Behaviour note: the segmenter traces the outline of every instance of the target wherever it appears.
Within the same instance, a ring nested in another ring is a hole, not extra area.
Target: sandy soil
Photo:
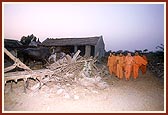
[[[18,112],[22,111],[23,112],[53,112],[57,113],[61,112],[63,113],[68,112],[77,112],[81,113],[82,112],[86,113],[91,112],[116,112],[120,111],[124,112],[131,111],[164,111],[164,81],[154,76],[149,72],[147,72],[146,75],[141,75],[141,72],[139,76],[136,80],[131,79],[127,82],[125,79],[119,80],[113,76],[107,76],[102,79],[108,83],[109,87],[105,89],[91,88],[85,88],[81,86],[71,85],[70,84],[69,89],[66,89],[66,94],[63,89],[58,89],[58,87],[52,83],[48,83],[48,85],[42,87],[39,91],[33,92],[27,89],[27,93],[23,93],[23,81],[19,81],[18,83],[13,83],[13,92],[10,88],[10,83],[6,84],[4,92],[4,104],[3,108],[5,112],[9,112],[13,111]]]

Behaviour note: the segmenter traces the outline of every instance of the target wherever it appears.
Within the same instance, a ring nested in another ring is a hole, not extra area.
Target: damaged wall
[[[64,53],[69,53],[68,54],[76,52],[78,50],[82,51],[81,52],[80,55],[83,56],[89,57],[92,56],[98,56],[100,58],[104,56],[105,52],[105,46],[102,35],[97,37],[93,37],[81,38],[58,38],[52,39],[54,38],[48,38],[42,42],[42,45],[46,47],[53,47],[57,48],[55,49],[56,51],[58,47],[61,47],[61,50],[64,52],[65,48],[67,51]],[[67,46],[72,46],[70,47]],[[98,54],[100,55],[97,55]]]

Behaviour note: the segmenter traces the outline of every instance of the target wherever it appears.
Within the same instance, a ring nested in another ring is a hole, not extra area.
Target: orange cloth
[[[129,80],[131,75],[132,70],[133,58],[132,56],[126,56],[125,59],[125,76],[126,80]]]
[[[134,59],[133,70],[133,76],[135,80],[138,76],[139,68],[142,64],[145,65],[147,64],[147,61],[142,58],[141,56],[137,55],[138,56],[134,56],[133,61]]]
[[[123,55],[123,61],[124,59],[123,66],[123,70],[125,73],[125,58],[127,57]]]
[[[109,72],[111,75],[116,73],[115,70],[115,56],[113,55],[109,56],[108,59],[107,65],[109,68]]]
[[[124,61],[124,57],[122,56],[116,56],[117,69],[116,74],[118,78],[122,79],[123,77],[123,69]]]
[[[142,72],[142,74],[145,74],[147,69],[147,66],[146,65],[142,65],[141,64],[140,69]],[[147,57],[144,55],[143,54],[142,58],[147,61]]]
[[[117,69],[116,56],[113,55],[113,62],[114,60],[113,67],[113,71],[114,75],[116,75]]]

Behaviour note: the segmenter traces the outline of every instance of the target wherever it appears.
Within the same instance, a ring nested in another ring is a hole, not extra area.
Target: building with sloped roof
[[[4,39],[4,47],[8,49],[9,48],[17,48],[23,45],[22,44],[22,43],[17,40],[9,39]]]
[[[55,52],[65,52],[67,54],[75,53],[78,49],[79,50],[81,51],[80,55],[83,56],[94,56],[103,57],[105,53],[105,45],[103,39],[103,37],[101,36],[95,36],[97,37],[93,37],[77,38],[48,38],[42,42],[42,46],[49,47],[51,47],[55,49]]]

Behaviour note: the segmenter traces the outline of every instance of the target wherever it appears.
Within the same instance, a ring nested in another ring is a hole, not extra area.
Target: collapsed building
[[[77,51],[78,50],[82,51],[80,53],[81,56],[85,56],[87,57],[94,56],[92,57],[97,56],[99,58],[103,57],[105,53],[105,45],[103,39],[103,37],[101,36],[97,36],[95,37],[78,38],[47,38],[47,39],[43,41],[41,45],[45,47],[50,47],[50,48],[52,47],[55,51],[56,52],[63,52],[67,54],[71,54]]]
[[[20,46],[22,46],[21,42],[20,42],[17,40],[8,39],[4,39],[4,46],[13,56],[17,57],[18,55],[18,50],[23,47]],[[4,66],[7,67],[13,64],[13,62],[5,53],[4,55]]]
[[[16,56],[17,52],[17,50],[21,48],[22,44],[22,43],[17,40],[9,39],[4,39],[4,47],[10,51],[11,51],[14,56]]]
[[[104,42],[102,36],[99,37],[79,38],[67,38],[47,39],[40,45],[43,47],[54,48],[56,52],[63,52],[66,54],[65,57],[61,58],[55,62],[46,66],[46,68],[35,70],[33,70],[27,66],[21,61],[10,53],[9,51],[4,48],[5,53],[10,57],[12,61],[14,61],[13,65],[4,68],[5,75],[4,80],[5,85],[9,81],[13,81],[17,82],[18,80],[23,79],[24,83],[24,92],[25,90],[25,93],[27,88],[33,91],[39,90],[41,87],[48,83],[52,83],[58,87],[59,87],[57,91],[58,92],[64,90],[68,90],[69,86],[69,85],[74,89],[73,87],[80,86],[81,86],[88,89],[90,86],[91,90],[92,88],[96,88],[101,89],[108,88],[108,84],[102,80],[102,77],[107,73],[103,71],[106,69],[104,68],[98,68],[96,65],[97,58],[103,57],[105,53],[104,44]],[[9,72],[13,69],[15,68],[18,67],[23,69],[26,71],[14,72]],[[33,78],[36,82],[32,84],[34,85],[32,86],[28,86],[28,82]],[[75,54],[72,57],[68,54],[73,53]],[[11,89],[12,87],[12,82],[11,83]],[[74,94],[73,90],[72,92],[72,94]],[[92,58],[95,57],[96,55],[96,58]]]

